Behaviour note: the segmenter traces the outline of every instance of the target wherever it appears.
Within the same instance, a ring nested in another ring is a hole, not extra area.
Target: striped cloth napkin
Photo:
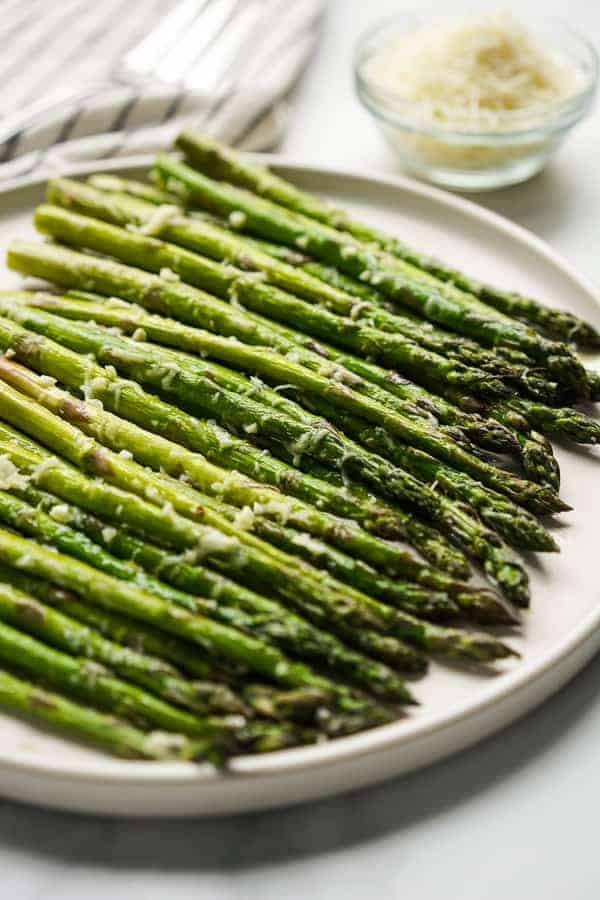
[[[0,179],[58,171],[80,161],[152,152],[169,146],[182,126],[192,125],[231,144],[250,150],[266,150],[275,146],[282,133],[288,112],[285,97],[305,66],[317,37],[324,0],[294,0],[293,4],[268,0],[286,17],[284,30],[275,28],[258,43],[250,61],[252,74],[217,102],[209,96],[174,85],[123,86],[111,78],[123,55],[152,29],[158,21],[176,7],[179,0],[52,0],[0,0],[0,42],[4,50],[0,64]]]

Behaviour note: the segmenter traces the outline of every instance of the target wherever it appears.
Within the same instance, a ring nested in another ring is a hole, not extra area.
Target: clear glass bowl
[[[588,113],[595,94],[598,77],[598,56],[593,46],[565,22],[554,19],[523,20],[533,39],[547,49],[555,51],[576,69],[578,80],[578,91],[565,100],[542,108],[513,111],[504,115],[503,131],[462,131],[424,121],[424,111],[416,104],[375,82],[368,74],[368,63],[391,41],[429,23],[420,19],[417,14],[405,14],[385,21],[370,30],[359,40],[354,57],[354,74],[357,93],[362,103],[371,113],[405,168],[424,179],[454,189],[468,191],[489,190],[524,181],[540,171],[570,131]]]

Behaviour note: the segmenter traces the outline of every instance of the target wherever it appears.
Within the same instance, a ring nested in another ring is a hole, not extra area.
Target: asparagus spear
[[[335,684],[326,696],[321,688],[303,687],[284,690],[248,681],[248,674],[239,669],[235,671],[219,671],[213,664],[211,673],[227,683],[220,686],[226,691],[230,685],[242,699],[243,703],[260,715],[278,719],[294,718],[305,720],[307,712],[323,707],[324,697],[329,698],[328,715],[320,720],[320,729],[330,737],[350,733],[388,722],[394,717],[389,709],[378,704],[368,697],[357,694],[342,684]],[[90,626],[97,632],[123,645],[173,661],[190,673],[205,677],[207,670],[207,661],[199,657],[188,644],[121,614],[91,606],[78,600],[76,596],[39,579],[30,578],[14,571],[9,578],[12,583],[72,617]],[[176,565],[164,552],[150,548],[161,555],[171,568]],[[122,533],[123,543],[137,541]],[[335,638],[330,641],[335,654]]]
[[[135,457],[150,465],[159,465],[166,471],[176,476],[184,475],[204,492],[204,502],[218,510],[219,505],[215,497],[249,510],[252,514],[249,525],[256,533],[273,534],[272,530],[268,532],[264,519],[274,518],[280,526],[289,523],[302,530],[325,538],[354,550],[355,542],[360,549],[361,537],[368,547],[372,544],[386,556],[393,560],[397,554],[395,546],[371,539],[347,520],[335,517],[302,503],[283,496],[271,489],[263,487],[236,472],[230,472],[212,465],[202,456],[158,435],[146,431],[99,409],[94,405],[85,405],[72,398],[70,394],[48,385],[43,379],[5,359],[0,357],[0,377],[17,387],[83,429],[108,442],[115,449],[134,452]],[[234,508],[228,507],[228,514],[237,512]]]
[[[224,495],[220,487],[225,477],[227,486],[233,479],[223,471],[212,470],[207,478],[205,460],[174,443],[144,430],[96,407],[74,401],[70,394],[42,383],[39,377],[6,360],[0,359],[0,377],[113,449],[131,451],[137,460],[175,475],[184,474],[196,485],[210,494]],[[552,538],[534,517],[452,469],[439,464],[427,455],[391,441],[384,430],[369,427],[352,417],[344,416],[340,420],[346,432],[360,439],[363,444],[392,458],[393,462],[406,468],[422,480],[439,483],[446,492],[475,505],[482,518],[519,546],[541,550],[557,549]],[[255,519],[253,509],[260,513],[261,504],[272,502],[273,498],[264,498],[250,485],[244,496],[235,499],[252,504],[249,509],[251,529],[275,543],[282,539],[290,544],[280,523],[276,526]],[[348,557],[344,570],[351,573],[351,584],[361,577],[360,568]],[[318,557],[326,555],[336,575],[343,557],[333,555],[323,548]],[[375,584],[373,570],[364,573],[362,584],[372,582],[366,592],[372,595]],[[307,553],[311,544],[292,540],[296,552]],[[399,598],[401,593],[388,584],[383,590]],[[303,529],[306,515],[296,517],[295,524]],[[333,411],[326,405],[320,410],[330,417]],[[221,512],[209,497],[202,500]]]
[[[143,728],[157,726],[164,730],[206,740],[206,752],[219,754],[219,745],[232,745],[236,730],[243,729],[246,720],[239,715],[222,718],[195,716],[166,702],[127,682],[115,678],[110,670],[94,661],[65,654],[0,621],[0,659],[4,665],[14,666],[46,684],[102,709],[127,718]],[[6,584],[0,584],[0,596],[7,598],[14,594],[14,602],[35,601]]]
[[[174,607],[128,583],[122,582],[72,558],[49,550],[34,542],[0,529],[0,559],[8,566],[44,578],[84,596],[90,602],[123,612],[187,639],[222,658],[238,662],[276,682],[291,687],[303,685],[328,688],[327,680],[315,675],[304,665],[289,660],[274,647],[233,629],[191,613],[179,607]],[[408,698],[404,688],[401,693]]]
[[[150,340],[168,341],[187,350],[195,350],[200,354],[217,355],[212,348],[221,341],[225,349],[216,351],[223,360],[227,356],[240,366],[249,357],[258,356],[264,366],[255,365],[254,370],[265,374],[270,365],[272,374],[276,368],[281,379],[287,379],[288,386],[296,385],[300,390],[309,392],[308,402],[303,402],[343,428],[350,418],[343,411],[353,412],[391,434],[396,434],[409,445],[406,452],[410,456],[412,447],[428,450],[435,457],[451,463],[475,476],[486,473],[487,477],[480,479],[496,485],[515,481],[514,476],[507,476],[446,439],[439,439],[428,425],[419,425],[396,414],[388,414],[384,408],[356,396],[346,387],[309,374],[299,366],[295,366],[280,358],[270,358],[267,352],[252,348],[241,348],[239,343],[217,338],[199,330],[159,317],[133,315],[129,308],[118,308],[78,301],[67,301],[50,297],[32,300],[31,305],[56,312],[77,319],[120,328],[124,332],[135,330],[137,326],[142,327]],[[542,513],[553,511],[553,507],[544,503],[542,498],[554,496],[554,491],[548,492],[544,487],[528,487],[540,502],[532,507]],[[292,406],[283,410],[310,424],[319,422],[311,416],[306,416]],[[518,536],[519,541],[530,549],[543,549],[547,541],[542,540],[541,545],[522,543],[529,539],[523,534]],[[386,440],[375,450],[385,456]],[[354,436],[363,435],[363,427],[351,431]],[[520,514],[516,511],[511,521],[518,523]],[[257,399],[262,400],[265,392],[259,388]],[[532,520],[531,526],[534,530],[540,526]],[[418,461],[422,454],[413,453]],[[470,498],[462,496],[468,503]]]
[[[235,606],[227,605],[219,595],[218,602],[213,602],[208,612],[196,598],[171,590],[165,585],[150,578],[136,578],[136,584],[157,595],[171,599],[193,612],[198,611],[220,622],[233,627],[297,654],[298,633],[317,646],[321,656],[327,658],[326,650],[331,642],[326,641],[324,648],[320,633],[279,604],[247,592],[241,592],[236,584],[229,592],[235,594]],[[377,658],[389,662],[398,669],[420,675],[426,668],[425,660],[402,641],[365,630],[357,639],[342,625],[337,628],[343,635],[348,633],[350,640]],[[66,528],[40,521],[40,517],[29,516],[20,530],[32,535],[51,534],[52,538],[50,542],[79,559],[90,561],[81,542],[81,536]],[[123,565],[94,548],[93,558],[98,569],[128,580]],[[214,589],[217,585],[208,575],[204,580]],[[3,519],[9,518],[3,509],[0,515]],[[315,651],[311,649],[311,655],[316,656]]]
[[[430,455],[406,446],[392,438],[384,429],[367,425],[359,419],[348,414],[338,415],[337,419],[345,433],[373,452],[385,457],[396,465],[406,470],[422,481],[435,487],[451,498],[463,501],[476,511],[485,523],[496,530],[510,543],[520,549],[532,549],[540,551],[558,551],[558,546],[552,537],[533,515],[529,514],[494,491],[487,489],[461,472],[440,463]],[[321,402],[318,410],[327,416],[330,408]]]
[[[198,213],[185,216],[177,198],[158,191],[142,203],[138,198],[144,186],[133,183],[133,197],[127,193],[128,181],[116,178],[117,184],[108,176],[110,198],[68,179],[58,179],[49,184],[48,197],[52,202],[104,220],[130,228],[137,226],[151,228],[159,216],[151,204],[168,204],[173,213],[152,232],[171,242],[217,259],[227,259],[244,270],[263,271],[271,282],[297,295],[324,305],[339,313],[368,321],[385,331],[402,333],[433,351],[506,378],[534,399],[555,403],[561,399],[561,389],[525,354],[512,348],[503,347],[489,352],[476,342],[462,336],[451,334],[405,310],[400,311],[373,286],[357,280],[281,245],[237,234],[228,221]],[[87,182],[103,190],[104,176],[92,177]],[[292,275],[291,267],[301,268],[303,275]]]
[[[297,331],[290,331],[247,310],[235,309],[199,291],[192,291],[171,281],[162,292],[159,305],[139,286],[112,282],[109,293],[120,292],[162,313],[171,312],[174,316],[223,334],[238,337],[247,343],[258,343],[288,354],[303,365],[320,374],[330,375],[347,383],[356,391],[405,413],[416,415],[415,403],[427,398],[429,409],[435,400],[424,391],[397,378],[391,380],[389,373],[361,360],[316,344],[314,339]],[[232,290],[249,305],[260,310],[264,305],[275,318],[282,317],[293,324],[308,316],[308,325],[317,318],[318,334],[331,332],[334,341],[340,330],[341,319],[324,312],[320,315],[312,308],[279,291],[259,283],[229,266],[223,266],[165,244],[159,245],[154,239],[113,229],[100,222],[79,217],[86,227],[60,231],[62,235],[76,241],[84,238],[88,243],[112,253],[129,253],[127,258],[157,271],[163,271],[167,261],[175,268],[186,253],[191,265],[187,265],[186,276],[228,299]],[[468,436],[504,453],[516,449],[499,424],[470,419]],[[65,257],[54,253],[51,270],[46,259],[43,271],[52,278],[72,278],[59,264]],[[363,341],[364,333],[358,339],[358,347],[371,354],[387,340],[384,334],[373,335],[376,339]],[[40,209],[37,218],[38,226],[51,230],[66,214],[60,210],[47,218]],[[410,354],[409,368],[416,363],[422,375],[424,361],[435,371],[439,360],[417,354]],[[444,392],[452,391],[449,364],[445,360],[440,371],[444,379],[434,378]],[[347,344],[355,342],[356,323],[341,327]],[[451,420],[455,426],[457,417],[466,418],[455,410]],[[86,278],[78,286],[91,284]],[[90,263],[85,258],[78,261],[82,264]],[[334,364],[328,366],[325,357]]]
[[[525,473],[530,480],[549,485],[557,492],[560,488],[560,468],[551,444],[541,433],[531,429],[528,420],[505,406],[495,405],[494,414],[503,424],[512,429],[519,442],[521,463]]]
[[[235,470],[226,475],[223,470],[203,460],[198,451],[194,455],[196,463],[194,477],[207,490],[213,483],[222,497],[240,506],[259,501],[263,513],[291,521],[330,539],[344,548],[382,567],[391,574],[397,574],[410,565],[411,557],[395,546],[371,537],[350,523],[314,509],[277,492],[265,488],[236,473],[235,468],[268,479],[271,483],[305,496],[320,507],[333,508],[347,518],[351,516],[366,526],[394,537],[404,536],[404,520],[400,511],[387,509],[367,500],[363,503],[344,502],[344,495],[331,490],[326,484],[299,478],[297,472],[268,458],[249,444],[235,440],[209,423],[203,423],[177,411],[130,382],[113,377],[111,372],[43,338],[32,340],[33,335],[4,320],[0,327],[5,346],[14,345],[18,357],[38,367],[43,373],[60,377],[63,382],[88,392],[93,384],[95,395],[133,420],[151,424],[155,422],[157,431],[172,434],[180,443],[183,439],[195,450],[203,450],[209,457]],[[241,452],[229,459],[226,451],[238,445]],[[140,420],[134,412],[141,400],[143,408]],[[427,533],[422,538],[433,542],[433,536]],[[188,426],[186,439],[181,424]],[[442,555],[443,545],[437,552]]]
[[[432,257],[422,254],[398,239],[378,229],[352,219],[347,213],[333,208],[316,196],[301,190],[262,167],[250,163],[234,151],[205,136],[185,131],[177,140],[177,146],[182,149],[189,163],[198,167],[212,176],[239,185],[294,211],[351,234],[358,240],[377,244],[388,252],[444,281],[454,284],[505,314],[535,325],[557,340],[572,341],[586,347],[600,347],[600,336],[595,327],[569,312],[549,308],[531,298],[505,291],[481,282]]]
[[[120,558],[136,561],[146,570],[187,592],[217,596],[228,604],[252,611],[273,612],[275,607],[273,601],[266,601],[223,577],[197,565],[191,566],[178,558],[173,558],[159,548],[143,542],[119,529],[107,529],[105,523],[75,507],[63,504],[65,514],[72,525]],[[516,619],[510,610],[493,594],[455,582],[449,586],[454,601],[463,614],[476,621],[486,624],[507,625],[516,624]],[[56,498],[28,487],[25,492],[20,493],[26,500],[51,514],[57,503]],[[335,639],[328,636],[323,651],[323,659],[334,660],[339,653],[334,647]],[[310,646],[320,647],[318,632],[312,634],[312,641],[305,641]],[[296,634],[303,620],[298,620],[294,626]],[[206,678],[206,673],[203,669],[199,674]],[[429,591],[429,597],[435,596],[434,591]],[[290,639],[294,641],[294,628]]]
[[[239,275],[229,272],[221,265],[192,253],[197,280],[201,270],[205,289],[218,292],[226,282],[232,301],[269,317],[297,326],[314,337],[326,340],[360,354],[381,359],[418,381],[442,392],[457,387],[467,392],[490,397],[507,395],[508,390],[500,380],[477,369],[468,367],[427,351],[414,342],[397,335],[390,335],[348,318],[344,318],[289,295],[277,288],[262,282],[251,273]],[[163,312],[165,301],[187,309],[193,303],[196,323],[207,326],[209,321],[214,322],[213,328],[229,334],[234,326],[235,332],[251,342],[250,337],[257,334],[258,324],[246,317],[240,322],[240,314],[220,301],[189,285],[156,276],[113,261],[87,256],[63,248],[23,241],[12,241],[6,261],[10,267],[26,274],[39,276],[71,288],[82,288],[134,300],[145,295],[145,304],[159,312]],[[142,243],[146,246],[148,261],[157,264],[156,240],[115,229],[114,252],[134,262],[128,252]],[[90,219],[94,231],[106,232],[114,227]],[[174,264],[172,251],[166,253],[159,268],[168,268],[166,257]],[[86,229],[86,242],[91,245],[90,229]],[[175,248],[180,257],[186,251]],[[167,301],[160,299],[166,291]]]
[[[177,205],[180,201],[178,195],[160,189],[157,185],[133,179],[127,179],[117,175],[102,173],[95,173],[87,179],[88,183],[99,190],[109,192],[124,193],[137,198],[156,205]]]
[[[300,332],[250,314],[260,324],[267,322],[276,339],[273,345],[293,362],[298,362],[310,370],[352,386],[352,388],[413,419],[437,424],[442,433],[447,433],[460,443],[497,453],[510,454],[519,458],[521,454],[520,437],[515,428],[502,425],[497,421],[478,414],[485,409],[475,398],[461,396],[456,399],[468,409],[464,409],[408,381],[393,371],[385,369],[321,343],[317,344]],[[16,301],[26,301],[44,308],[55,301],[56,296],[37,292],[34,296],[27,292],[11,292],[10,296]],[[103,302],[102,295],[72,290],[64,294],[66,298],[98,304]],[[126,302],[110,298],[109,306],[127,306]],[[333,363],[331,367],[324,367],[325,359]]]
[[[22,589],[90,625],[105,636],[134,650],[162,658],[196,678],[228,684],[236,684],[248,675],[247,669],[239,664],[218,663],[211,659],[198,654],[194,646],[171,635],[116,612],[86,605],[77,599],[76,595],[36,578],[29,578],[21,573],[17,573]],[[106,523],[76,507],[63,503],[55,495],[28,487],[21,490],[11,487],[18,497],[53,516],[57,510],[61,518],[66,509],[70,521],[83,533],[107,549],[113,549],[113,544],[146,546],[160,554],[166,565],[174,563],[175,558],[170,556],[164,551],[146,545],[129,535],[116,529],[107,529]],[[133,560],[136,550],[120,553],[120,558]],[[12,578],[17,577],[12,570]]]
[[[57,377],[72,388],[84,389],[93,383],[95,395],[105,404],[131,421],[151,427],[153,431],[171,436],[179,443],[206,454],[209,459],[229,469],[238,470],[308,500],[320,508],[329,509],[357,520],[364,526],[395,536],[405,536],[398,528],[395,516],[401,516],[400,510],[393,509],[393,515],[367,497],[358,498],[344,489],[304,475],[247,443],[233,438],[215,425],[195,419],[140,389],[138,385],[116,377],[109,371],[51,341],[4,320],[0,324],[1,345],[11,349],[17,357],[47,375]],[[383,542],[341,543],[345,530],[337,529],[339,544],[392,575],[402,575],[437,589],[452,591],[452,582],[447,578],[428,579],[427,569],[400,547]],[[410,531],[407,535],[445,563],[447,568],[465,574],[460,558],[444,554],[446,544],[437,541],[437,534],[408,515],[398,523]]]
[[[303,533],[299,533],[282,525],[264,521],[262,527],[255,529],[257,534],[285,550],[308,559],[313,565],[326,568],[339,579],[362,590],[367,595],[386,601],[418,616],[435,620],[456,617],[459,608],[448,595],[415,585],[386,578],[370,567],[340,553]],[[92,541],[85,541],[69,527],[18,501],[0,491],[0,518],[7,524],[55,544],[58,548],[118,577],[133,580],[141,587],[182,605],[189,605],[189,598],[146,576],[135,567],[126,566],[102,553]],[[83,430],[115,449],[122,449],[121,441],[133,448],[136,440],[143,440],[146,433],[90,406],[78,405],[81,413],[90,412]],[[222,611],[211,602],[196,600],[192,606],[205,615],[230,616],[228,608]],[[235,523],[239,515],[236,510],[224,504],[212,502],[207,496],[208,505]],[[59,391],[54,402],[45,402],[46,407],[61,414],[65,407]],[[255,518],[251,507],[246,507],[243,516],[250,521]],[[160,467],[168,472],[173,468],[168,464]],[[99,413],[98,425],[94,424],[95,412]],[[271,618],[275,619],[275,608],[270,608]],[[156,466],[159,457],[154,454],[152,461]],[[219,591],[220,602],[224,600],[223,592]],[[69,409],[74,401],[66,401]],[[44,402],[37,392],[35,398]]]
[[[312,303],[321,304],[336,313],[359,321],[365,319],[373,326],[385,332],[401,334],[415,341],[427,349],[472,366],[477,366],[501,377],[513,377],[519,382],[530,366],[519,368],[473,342],[446,332],[409,314],[403,314],[378,301],[378,295],[362,298],[358,304],[355,297],[305,271],[273,257],[238,236],[211,222],[186,217],[171,208],[171,216],[156,232],[165,240],[214,259],[231,263],[240,269],[264,273],[269,282]],[[66,179],[57,179],[48,183],[47,196],[51,203],[122,226],[151,228],[157,216],[156,207],[149,203],[120,194],[104,195],[90,186]],[[36,213],[37,226],[70,243],[85,224],[80,218],[67,212],[59,213],[54,206],[42,206]],[[171,252],[184,279],[190,270],[193,276],[194,260],[189,255]],[[526,377],[523,386],[527,387]]]
[[[503,415],[507,411],[516,413],[526,418],[532,427],[543,434],[561,440],[566,439],[577,443],[594,445],[600,443],[600,424],[580,411],[568,407],[554,408],[526,399],[515,396],[500,404],[495,405],[492,409],[493,414]]]
[[[0,618],[15,628],[29,632],[44,642],[74,655],[89,658],[107,666],[122,678],[140,686],[171,704],[182,707],[202,715],[216,712],[246,715],[249,707],[228,687],[219,683],[190,681],[184,677],[169,663],[158,657],[150,656],[107,639],[75,619],[60,612],[28,595],[31,590],[31,584],[23,584],[9,570],[0,567]],[[326,695],[322,693],[322,703],[326,703]]]
[[[60,549],[117,577],[135,581],[137,585],[166,599],[252,632],[287,649],[295,650],[298,633],[305,633],[307,646],[318,649],[324,659],[335,656],[329,638],[323,642],[321,633],[273,601],[265,599],[210,571],[200,569],[192,580],[194,591],[218,597],[219,602],[193,600],[148,577],[136,567],[127,566],[99,551],[98,547],[84,540],[67,526],[30,507],[20,508],[13,498],[0,493],[0,518],[7,523],[56,545]],[[266,534],[276,545],[291,552],[298,551],[317,566],[323,566],[339,578],[373,596],[380,598],[418,616],[435,620],[455,616],[459,609],[448,595],[381,577],[376,571],[332,550],[326,546],[294,531],[271,524]],[[485,608],[489,610],[486,618],[506,623],[512,621],[511,613],[483,592],[465,586],[458,594],[459,603],[468,609],[476,604],[479,609],[478,597],[483,596]],[[396,664],[417,672],[422,668],[420,660],[402,647],[392,647],[388,641],[388,647],[394,651]],[[94,538],[106,542],[104,532],[110,535],[109,542],[118,534],[115,529],[97,525],[92,527]],[[161,558],[154,568],[162,574],[172,569],[168,557]],[[238,608],[258,616],[252,619],[233,613]],[[59,506],[58,510],[69,516],[75,515],[73,510]],[[48,508],[52,517],[56,501]],[[131,557],[138,551],[134,550],[124,555]]]
[[[183,735],[160,732],[144,732],[115,717],[78,704],[56,693],[50,692],[0,669],[0,706],[25,715],[34,721],[49,725],[77,738],[93,743],[119,756],[155,760],[191,760],[202,759],[206,753],[206,741],[191,740]]]
[[[379,483],[382,476],[390,481],[386,487],[404,495],[405,499],[420,504],[422,510],[450,529],[454,540],[475,557],[481,559],[490,576],[502,585],[508,596],[521,603],[525,601],[526,591],[526,575],[523,569],[507,555],[498,537],[468,516],[462,507],[435,493],[401,470],[389,468],[384,460],[375,457],[370,473],[374,482]],[[325,461],[340,469],[339,442],[328,427],[315,430],[319,440],[319,449],[326,452],[319,454]],[[226,396],[226,392],[220,391],[221,400],[227,399],[232,415],[237,416],[243,401],[238,395]],[[359,451],[361,472],[364,471],[365,454]],[[131,362],[132,352],[128,351],[124,364]],[[19,411],[16,425],[21,428],[22,415]],[[270,412],[269,421],[281,422]],[[293,427],[298,424],[290,420],[286,420]],[[69,453],[68,443],[62,452]],[[211,397],[218,393],[215,385]],[[163,388],[165,383],[161,378],[160,383]],[[51,438],[56,436],[51,429]],[[116,361],[114,353],[111,358]]]
[[[388,479],[387,490],[396,492],[406,500],[419,504],[422,511],[451,529],[452,537],[468,552],[482,559],[491,577],[495,578],[511,596],[522,602],[524,571],[509,559],[496,536],[466,514],[463,508],[432,491],[401,470],[388,467],[381,458],[374,457],[369,474],[373,481],[381,486],[383,477]],[[319,457],[340,469],[339,442],[328,428],[315,429],[315,437],[319,438]],[[214,386],[209,387],[209,406],[216,396],[228,402],[228,412],[239,422],[239,414],[244,400],[237,395],[230,395]],[[282,435],[299,436],[304,433],[293,420],[283,420],[289,431],[281,431]],[[355,458],[359,462],[361,476],[365,477],[365,453],[359,452]],[[272,413],[268,416],[270,423],[282,424]],[[132,353],[128,351],[125,364],[131,363]],[[113,352],[110,359],[117,361]],[[140,375],[139,369],[133,374]],[[348,455],[344,463],[348,464]]]
[[[441,443],[472,446],[460,429],[440,427],[434,433],[430,422],[403,409],[395,409],[381,396],[375,399],[355,391],[342,372],[312,372],[293,359],[263,347],[241,344],[237,339],[223,337],[159,316],[148,314],[126,302],[97,303],[39,293],[32,296],[24,294],[12,295],[9,302],[19,301],[64,317],[120,328],[123,333],[130,334],[216,360],[261,376],[281,389],[282,384],[288,389],[296,387],[312,394],[329,396],[338,406],[351,410],[369,421],[384,422],[391,432],[403,436],[409,441],[422,441],[420,434],[425,430],[427,446]],[[251,382],[223,371],[220,367],[203,362],[203,369],[225,387],[246,392],[256,400],[291,414],[299,415],[297,405],[288,401],[255,379]],[[489,427],[490,440],[495,429]]]
[[[294,247],[299,239],[310,255],[335,265],[345,272],[376,284],[381,291],[401,305],[405,305],[432,321],[476,340],[486,346],[503,344],[520,349],[548,369],[554,379],[577,397],[584,398],[590,395],[584,368],[565,345],[547,340],[521,323],[500,316],[473,298],[473,302],[457,289],[424,276],[417,268],[396,260],[392,262],[344,233],[303,216],[292,214],[269,201],[237,188],[212,180],[170,157],[161,154],[156,161],[156,171],[169,185],[177,183],[192,201],[220,215],[242,214],[242,230]]]
[[[44,460],[41,467],[39,457],[3,444],[2,448],[14,462],[31,475],[40,486],[64,499],[101,513],[111,523],[123,522],[144,535],[148,529],[159,535],[158,539],[183,552],[187,550],[196,555],[204,536],[196,524],[155,507],[133,495],[80,475],[54,458]],[[215,622],[207,620],[208,637],[212,638],[212,628],[216,629],[214,653],[221,653],[220,658],[242,665],[290,686],[306,685],[331,688],[331,683],[320,679],[304,666],[285,663],[277,668],[277,659],[285,661],[284,655],[272,645]],[[368,683],[370,691],[394,699],[402,700],[408,696],[404,686],[388,667],[357,654],[352,657],[339,654],[334,661],[341,666],[347,666],[356,680],[360,679]],[[338,625],[346,637],[350,631],[350,624],[344,629],[344,620],[349,613],[338,605]],[[311,643],[306,649],[302,646],[303,633],[298,632],[297,654],[310,655],[316,651]],[[185,611],[178,607],[174,611],[170,604],[167,613],[167,623],[172,610],[177,625]],[[280,680],[288,677],[288,668],[294,678],[304,679],[293,684]],[[239,648],[236,641],[228,637],[231,633],[242,637]],[[208,535],[214,545],[217,540],[215,531],[211,529]],[[218,547],[232,549],[220,536]],[[188,628],[187,618],[196,619],[190,612],[186,612],[184,626]],[[123,584],[122,589],[140,590],[134,586]],[[274,624],[272,633],[277,634],[282,630]],[[306,580],[305,589],[312,585],[312,580]],[[315,602],[315,611],[321,610],[321,605]],[[264,646],[266,651],[263,660],[261,651]],[[135,612],[122,607],[135,617]],[[289,572],[288,581],[296,573]],[[362,633],[370,638],[371,632]],[[165,625],[165,630],[175,630]],[[153,594],[153,601],[160,602]],[[270,617],[265,616],[267,625]]]
[[[242,432],[248,428],[259,437],[275,444],[296,445],[298,454],[305,452],[337,468],[345,467],[380,493],[405,502],[420,502],[420,509],[430,517],[436,505],[404,471],[388,464],[384,459],[368,452],[339,433],[317,416],[292,417],[295,411],[271,409],[225,386],[227,381],[200,361],[127,338],[119,337],[94,326],[73,323],[47,313],[0,300],[0,310],[15,321],[51,337],[78,352],[93,353],[99,361],[113,365],[139,382],[150,385],[167,396],[174,396],[185,407],[215,416],[222,423]],[[443,441],[445,447],[438,449],[449,461],[460,460],[480,477],[481,481],[526,507],[544,514],[568,508],[551,489],[525,481],[467,454],[458,447]]]
[[[278,259],[282,259],[292,265],[300,265],[311,274],[328,284],[362,300],[381,303],[381,293],[371,285],[352,278],[333,267],[324,265],[281,245],[244,235],[243,242]],[[52,195],[56,202],[90,212],[99,218],[120,223],[128,221],[119,219],[119,210],[112,205],[113,198],[106,199],[96,194],[92,195],[80,194],[80,184],[66,180],[51,183],[58,186]],[[141,198],[151,203],[176,205],[180,203],[181,198],[142,183],[109,175],[99,175],[88,178],[89,184],[103,191]],[[356,357],[346,357],[343,361],[336,349],[319,344],[319,352],[331,360],[336,352],[339,360],[344,366],[367,380],[391,390],[388,373]],[[444,422],[452,406],[434,395],[428,395],[420,386],[408,384],[401,380],[393,389],[399,396],[426,402],[428,409]],[[533,373],[534,361],[527,355],[511,347],[497,346],[494,352],[504,358],[530,369],[527,377],[534,392],[542,390],[541,382],[548,380]],[[256,316],[258,321],[268,324],[282,336],[300,342],[304,335]],[[203,221],[233,229],[225,220],[215,218],[203,213],[191,212],[190,216],[199,217]],[[163,234],[169,227],[169,218],[156,230]],[[588,369],[586,373],[592,390],[595,373]],[[455,401],[465,408],[466,397],[457,394]],[[488,448],[506,452],[506,447],[493,447]],[[85,299],[93,299],[93,295],[79,294]],[[433,327],[428,323],[417,319],[422,326]],[[433,410],[434,404],[441,405],[441,409]],[[453,415],[462,411],[453,409]]]
[[[236,688],[238,694],[228,685],[220,683],[189,681],[163,659],[120,644],[105,636],[93,626],[93,614],[91,623],[82,622],[78,613],[89,608],[77,601],[72,595],[43,581],[25,576],[16,571],[0,566],[0,618],[15,628],[32,634],[43,642],[73,655],[87,658],[105,665],[125,680],[140,686],[171,704],[184,707],[196,714],[231,713],[246,716],[254,712],[272,719],[305,722],[320,710],[326,708],[330,696],[318,688],[299,688],[281,692],[268,685],[248,684]],[[282,730],[280,737],[283,747],[289,740],[289,732]],[[271,743],[277,733],[271,730],[268,735]],[[258,733],[254,730],[250,733],[254,742]]]
[[[278,579],[277,592],[319,623],[325,622],[338,630],[345,639],[385,658],[391,642],[382,640],[376,632],[407,639],[434,652],[462,659],[482,660],[497,658],[511,652],[506,646],[483,634],[474,634],[441,628],[382,604],[298,562],[295,558],[270,548],[266,553],[262,543],[198,504],[196,491],[167,476],[155,474],[108,450],[40,407],[27,404],[25,398],[5,386],[2,392],[5,418],[19,419],[19,410],[28,409],[27,429],[34,429],[52,449],[62,451],[78,464],[143,497],[147,496],[163,508],[154,507],[154,521],[160,517],[163,527],[169,523],[171,540],[176,530],[205,554],[217,565],[221,564],[227,571],[232,566],[255,581],[268,582],[269,575]],[[199,510],[206,525],[200,525],[190,520],[197,519]],[[163,503],[170,507],[165,518]],[[191,517],[184,520],[173,511]]]
[[[319,631],[278,604],[216,577],[200,571],[194,582],[194,597],[184,594],[147,575],[135,565],[125,563],[110,555],[80,533],[12,496],[0,492],[0,519],[6,524],[50,544],[70,555],[118,578],[133,581],[137,586],[158,596],[184,606],[192,611],[197,609],[225,624],[230,624],[293,652],[304,643],[313,648],[310,655],[322,661],[338,655],[343,663],[346,655],[343,647],[338,648],[335,641],[321,635]],[[392,645],[387,653],[395,653],[395,662],[417,671],[422,668],[421,661],[412,653]],[[219,601],[207,610],[195,595],[201,591],[215,593],[219,590]],[[349,653],[349,665],[357,663]],[[240,609],[252,615],[235,612]],[[374,645],[380,647],[378,638]]]

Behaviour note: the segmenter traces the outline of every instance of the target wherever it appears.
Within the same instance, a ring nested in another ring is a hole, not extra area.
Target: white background
[[[598,818],[600,803],[600,660],[596,660],[562,692],[520,723],[469,751],[425,771],[358,794],[297,809],[211,821],[146,823],[105,821],[41,812],[0,802],[0,897],[7,900],[228,900],[303,900],[318,896],[330,900],[364,898],[420,900],[596,900],[600,895],[600,861]],[[282,150],[291,157],[374,172],[395,172],[394,162],[370,120],[354,99],[350,69],[351,50],[359,33],[378,18],[404,8],[391,0],[332,0],[321,43],[294,100],[294,112]],[[600,283],[600,113],[596,113],[571,139],[548,170],[528,185],[474,198],[531,229]],[[516,12],[559,13],[600,44],[600,6],[596,0],[519,2]],[[469,3],[469,8],[497,8],[498,3]]]

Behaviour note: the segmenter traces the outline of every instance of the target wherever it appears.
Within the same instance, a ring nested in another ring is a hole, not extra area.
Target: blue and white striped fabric
[[[316,40],[323,0],[259,0],[272,8],[271,26],[232,67],[243,66],[243,78],[231,78],[229,90],[216,96],[181,83],[119,84],[115,77],[125,53],[142,39],[181,0],[52,0],[0,0],[0,45],[4,48],[0,63],[0,178],[11,178],[33,172],[50,173],[78,161],[149,152],[168,147],[183,124],[191,124],[232,144],[255,150],[272,148],[281,135],[286,115],[285,96],[304,67]],[[227,0],[231,8],[258,0]],[[201,6],[221,3],[225,0],[204,0]],[[225,36],[225,30],[213,38],[214,45]]]

